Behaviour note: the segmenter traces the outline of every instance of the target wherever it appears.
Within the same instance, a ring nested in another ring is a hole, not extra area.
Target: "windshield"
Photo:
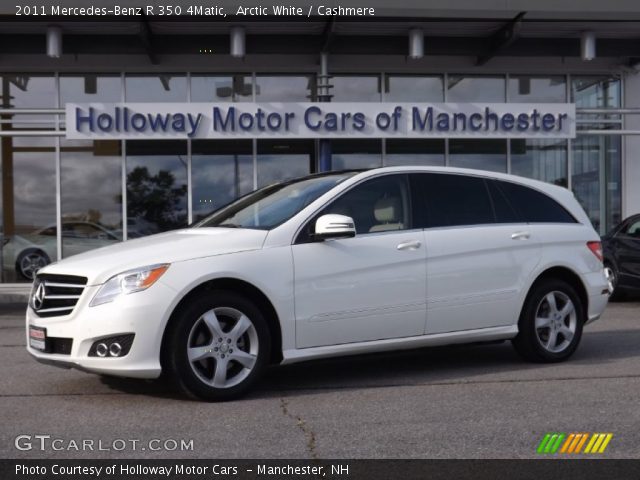
[[[316,176],[268,186],[241,198],[217,211],[194,225],[194,228],[212,227],[246,228],[268,230],[278,226],[292,217],[312,202],[335,186],[356,173],[356,172]]]

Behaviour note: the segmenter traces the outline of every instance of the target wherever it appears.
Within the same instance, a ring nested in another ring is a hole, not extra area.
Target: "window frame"
[[[640,235],[636,236],[629,233],[629,229],[640,222],[640,217],[632,217],[626,222],[622,226],[617,235],[618,236],[635,240],[640,240]]]
[[[415,172],[406,171],[404,172],[388,172],[366,177],[358,181],[328,201],[317,209],[302,222],[293,236],[292,245],[315,243],[319,243],[323,241],[314,239],[310,234],[309,229],[311,224],[315,222],[322,214],[324,210],[356,188],[363,185],[368,182],[378,180],[382,178],[395,176],[404,177],[401,181],[405,186],[407,194],[407,198],[410,228],[406,228],[401,230],[393,230],[374,232],[357,233],[354,238],[360,238],[364,236],[381,235],[396,233],[402,233],[424,229],[420,226],[416,226],[416,218],[414,204],[414,198],[410,180],[410,175]],[[343,240],[348,240],[351,238],[346,238]]]

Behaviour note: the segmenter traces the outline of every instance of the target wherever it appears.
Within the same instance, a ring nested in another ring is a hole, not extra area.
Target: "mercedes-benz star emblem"
[[[45,293],[45,288],[44,283],[40,283],[36,289],[36,290],[33,296],[33,306],[35,310],[39,310],[42,306],[44,301]]]

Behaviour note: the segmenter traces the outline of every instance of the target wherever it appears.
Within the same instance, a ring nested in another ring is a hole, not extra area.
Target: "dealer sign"
[[[70,139],[162,139],[196,138],[223,139],[260,138],[280,139],[285,138],[563,138],[575,138],[575,105],[563,103],[549,104],[485,103],[291,103],[156,103],[80,104],[70,103],[66,105],[66,136]]]

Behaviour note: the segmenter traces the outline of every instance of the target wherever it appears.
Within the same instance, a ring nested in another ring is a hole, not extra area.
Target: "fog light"
[[[109,348],[109,352],[110,356],[114,357],[118,357],[121,353],[122,349],[121,345],[116,342],[111,344]]]
[[[122,334],[106,338],[102,338],[94,342],[89,350],[88,355],[90,357],[110,358],[114,357],[118,357],[120,358],[126,356],[129,352],[133,343],[135,335],[133,334]]]
[[[107,354],[109,350],[106,344],[104,343],[100,343],[96,346],[95,351],[96,355],[100,357],[106,357]]]

